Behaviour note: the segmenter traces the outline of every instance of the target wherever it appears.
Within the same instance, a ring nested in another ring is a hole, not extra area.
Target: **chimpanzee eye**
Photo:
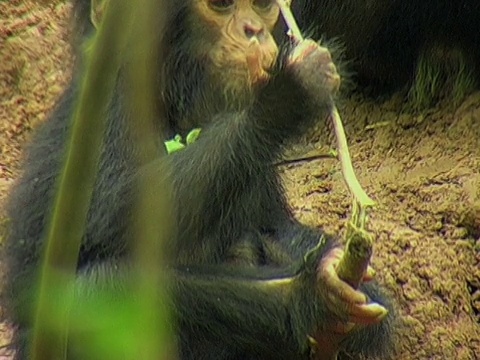
[[[210,0],[210,7],[216,11],[222,12],[230,10],[233,6],[235,2],[235,0]]]
[[[275,0],[254,0],[253,3],[253,5],[257,8],[261,10],[266,10],[270,9],[275,2]]]

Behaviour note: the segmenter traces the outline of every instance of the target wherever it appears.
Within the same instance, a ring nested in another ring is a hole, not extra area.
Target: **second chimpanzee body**
[[[455,64],[461,58],[464,67],[463,71],[469,73],[477,89],[480,77],[480,70],[478,66],[480,54],[480,36],[477,29],[480,18],[480,3],[475,0],[427,0],[420,2],[415,0],[395,1],[386,0],[372,1],[367,3],[348,0],[337,1],[325,0],[296,0],[292,3],[301,27],[310,29],[314,36],[325,36],[330,39],[335,38],[344,45],[346,58],[350,61],[350,70],[359,90],[378,96],[383,96],[388,92],[396,92],[415,83],[415,72],[418,72],[420,58],[430,51],[438,52],[435,62]],[[455,66],[447,76],[456,76]]]
[[[180,1],[171,6],[164,43],[165,55],[159,61],[159,96],[168,115],[168,135],[159,130],[159,154],[164,152],[162,141],[195,126],[202,126],[201,138],[184,149],[141,166],[134,159],[142,144],[132,138],[127,126],[135,120],[127,97],[125,78],[121,72],[107,115],[107,125],[98,172],[78,262],[78,286],[92,293],[105,288],[118,289],[120,298],[131,296],[121,290],[129,277],[132,211],[137,196],[135,183],[144,177],[165,178],[173,184],[173,211],[177,229],[167,245],[172,251],[172,306],[181,359],[307,359],[310,352],[308,338],[330,332],[339,319],[368,325],[345,336],[342,348],[353,354],[388,356],[391,350],[393,315],[391,306],[377,284],[366,284],[361,287],[371,301],[382,304],[391,311],[386,317],[384,309],[374,304],[367,305],[365,296],[342,283],[330,270],[340,254],[335,240],[318,229],[305,226],[295,220],[288,206],[274,162],[280,157],[285,146],[296,139],[330,111],[333,93],[338,86],[338,79],[328,51],[311,41],[300,42],[277,58],[277,49],[270,34],[279,12],[272,2],[239,0],[231,1]],[[55,190],[55,183],[63,163],[71,116],[81,74],[78,70],[51,118],[40,128],[28,150],[24,171],[10,199],[11,230],[7,246],[9,278],[9,317],[18,327],[15,337],[16,359],[27,358],[25,343],[31,326],[32,301],[29,293],[37,271],[44,233]],[[221,31],[206,21],[215,17],[228,23],[234,37],[239,36],[240,51],[228,53],[222,45]],[[81,340],[72,332],[69,336],[68,359],[83,359]],[[304,263],[304,255],[321,243],[312,261]],[[226,64],[217,54],[228,55]]]

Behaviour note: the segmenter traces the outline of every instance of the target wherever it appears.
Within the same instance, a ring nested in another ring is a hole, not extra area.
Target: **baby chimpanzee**
[[[279,159],[284,148],[307,131],[332,109],[332,94],[338,90],[340,80],[328,50],[311,40],[291,43],[280,52],[271,34],[280,15],[274,0],[183,0],[170,3],[167,26],[154,35],[163,50],[157,65],[157,98],[166,115],[168,133],[158,130],[158,154],[164,153],[163,142],[176,133],[184,134],[194,127],[203,128],[199,138],[182,150],[141,165],[134,159],[142,144],[129,135],[128,124],[135,121],[127,94],[125,75],[121,69],[107,115],[107,128],[78,262],[77,283],[91,294],[106,288],[115,289],[120,299],[132,296],[127,284],[130,274],[130,230],[138,180],[146,177],[165,178],[172,183],[175,230],[167,245],[172,252],[171,280],[172,306],[181,359],[309,359],[311,338],[332,334],[332,342],[342,339],[341,348],[348,353],[369,356],[386,356],[391,353],[393,318],[391,305],[376,284],[369,282],[356,291],[338,278],[334,267],[342,252],[334,238],[295,220],[288,206],[274,162]],[[82,71],[80,65],[52,116],[37,132],[28,150],[23,173],[10,198],[11,231],[7,243],[8,268],[9,318],[17,327],[15,337],[16,359],[27,358],[26,346],[32,322],[30,290],[38,269],[45,229],[55,192],[55,182],[62,166],[71,117]],[[68,359],[92,359],[84,354],[86,331],[95,334],[96,329],[86,327],[80,334],[73,328],[68,335]],[[85,0],[77,0],[76,13],[80,18],[89,10]],[[304,261],[305,255],[314,249],[311,261]],[[361,325],[353,328],[346,323]]]

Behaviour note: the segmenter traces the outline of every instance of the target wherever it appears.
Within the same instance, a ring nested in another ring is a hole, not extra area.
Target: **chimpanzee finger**
[[[348,321],[358,324],[368,325],[377,323],[381,321],[388,314],[388,310],[379,304],[375,303],[366,304],[350,306],[348,310],[349,312]]]
[[[367,299],[366,295],[359,291],[355,290],[346,283],[339,279],[335,271],[327,267],[321,278],[325,281],[327,306],[340,318],[346,321],[362,324],[370,324],[377,323],[386,316],[387,310],[380,305],[375,303],[367,304]]]
[[[247,65],[250,75],[252,83],[257,83],[265,80],[268,78],[268,74],[266,72],[263,68],[263,54],[261,50],[260,44],[257,38],[253,38],[250,42],[246,52],[246,57]]]
[[[247,46],[246,53],[247,63],[253,67],[259,66],[261,62],[261,58],[262,54],[259,41],[255,36],[250,42],[248,48]]]
[[[290,55],[289,58],[289,63],[292,63],[291,64],[300,62],[311,54],[315,52],[319,47],[313,40],[309,39],[305,39],[298,43],[298,44]]]
[[[341,294],[338,293],[338,287],[333,288],[327,287],[324,294],[324,302],[326,307],[340,320],[349,321],[352,316],[356,316],[359,312],[359,310],[354,308],[360,305],[366,304],[366,298],[362,293],[356,294],[355,290],[350,294],[347,293]],[[361,300],[361,302],[352,302],[352,297],[354,300]],[[358,297],[357,299],[354,297]]]
[[[354,289],[348,284],[340,279],[337,274],[335,267],[338,261],[332,261],[323,265],[324,267],[319,274],[319,279],[324,285],[326,289],[329,294],[334,299],[338,299],[334,302],[344,302],[348,304],[361,304],[366,303],[367,300],[366,295],[361,292]]]
[[[370,266],[368,266],[367,271],[366,271],[362,280],[363,282],[367,282],[371,281],[375,277],[376,271]]]
[[[336,334],[346,334],[353,330],[358,325],[353,322],[338,322],[331,326],[331,331]]]

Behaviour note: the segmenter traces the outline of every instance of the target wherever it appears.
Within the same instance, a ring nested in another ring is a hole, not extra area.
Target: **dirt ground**
[[[397,360],[446,359],[472,360],[480,357],[480,93],[474,93],[457,109],[444,104],[420,116],[402,112],[398,98],[381,104],[359,99],[350,99],[340,106],[356,171],[361,183],[378,204],[371,216],[371,229],[376,235],[374,264],[378,277],[391,292],[397,302],[402,321],[399,331]],[[33,128],[45,119],[69,77],[70,56],[68,38],[68,5],[48,6],[36,1],[9,0],[0,3],[0,206],[18,173],[18,160]],[[342,234],[350,212],[351,200],[343,181],[338,162],[333,159],[322,159],[286,165],[281,168],[292,204],[299,218],[306,223],[324,227],[329,231]],[[0,346],[8,341],[8,328],[0,326]],[[330,142],[327,135],[319,135],[318,141],[325,148]],[[2,213],[0,225],[7,221]],[[0,355],[0,359],[8,359],[7,355]]]

